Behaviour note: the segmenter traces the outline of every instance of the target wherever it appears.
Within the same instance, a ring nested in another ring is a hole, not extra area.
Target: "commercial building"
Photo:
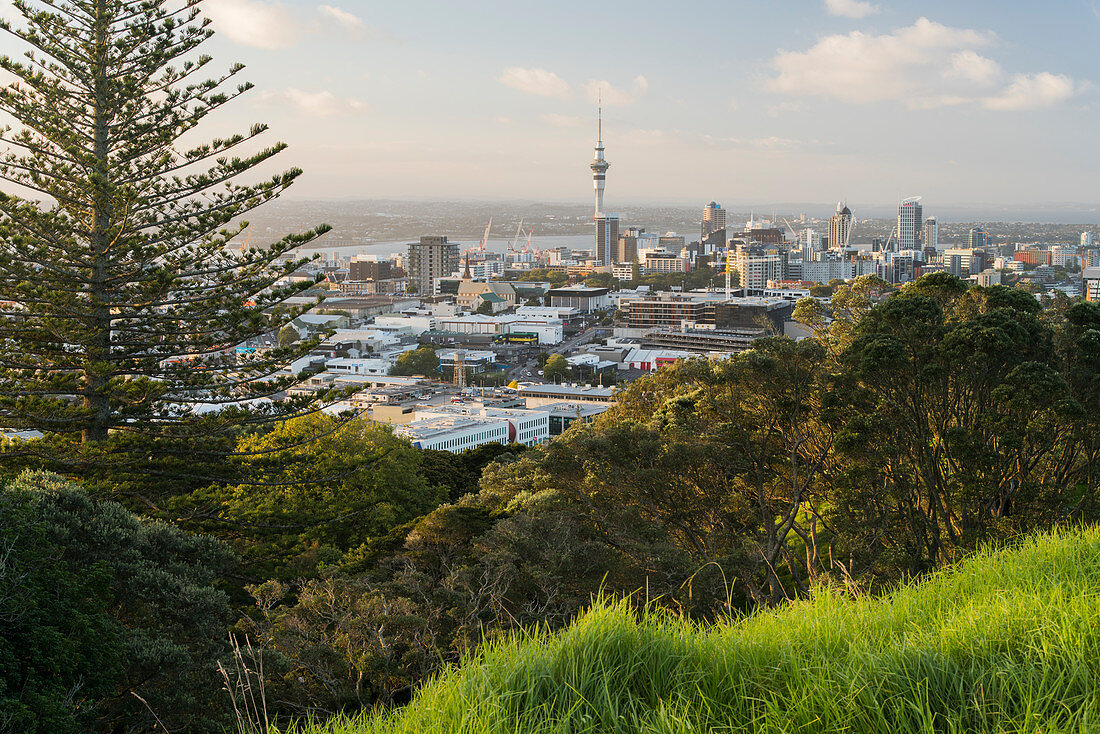
[[[776,248],[766,248],[756,245],[738,245],[734,254],[734,266],[740,275],[740,284],[747,294],[763,291],[769,280],[781,280],[786,278],[787,253]]]
[[[1017,249],[1013,254],[1013,259],[1024,264],[1039,266],[1044,265],[1050,266],[1052,263],[1052,253],[1048,250],[1043,250],[1033,247],[1028,247],[1023,249]]]
[[[989,234],[982,227],[977,227],[969,230],[967,244],[970,249],[984,248],[990,244]]]
[[[541,407],[560,402],[611,404],[614,400],[614,389],[610,387],[600,387],[585,385],[530,383],[520,385],[516,390],[518,396],[524,399],[528,408]]]
[[[902,201],[898,209],[897,236],[897,251],[908,250],[916,250],[921,248],[922,227],[924,222],[923,217],[923,208],[921,202],[921,197],[911,197]]]
[[[1083,278],[1083,294],[1086,301],[1093,302],[1100,302],[1100,267],[1090,267],[1084,269],[1082,274]]]
[[[517,443],[532,445],[546,441],[549,436],[549,421],[550,415],[548,411],[493,407],[482,405],[450,405],[427,408],[418,408],[415,412],[416,419],[408,424],[395,427],[395,433],[408,437],[418,448],[446,450],[455,453],[489,443]]]
[[[705,241],[709,236],[718,231],[726,229],[726,210],[714,201],[710,201],[704,208],[701,226],[701,241]]]
[[[851,231],[852,214],[851,211],[844,202],[838,202],[836,213],[829,219],[828,242],[830,249],[836,249],[847,247],[849,243]]]
[[[938,221],[936,217],[930,217],[925,220],[923,234],[923,246],[926,251],[938,249]]]
[[[349,264],[348,280],[357,282],[387,280],[394,277],[392,264],[388,261],[379,261],[372,259],[367,259],[357,255],[352,257]]]
[[[690,271],[690,263],[688,259],[667,251],[647,252],[644,267],[644,271],[648,273],[683,273]]]
[[[589,313],[611,307],[611,302],[608,296],[610,289],[584,286],[555,288],[548,291],[551,307],[564,308],[574,308],[583,313]]]
[[[549,414],[549,436],[561,435],[572,425],[577,422],[584,423],[590,422],[597,416],[608,410],[610,406],[606,404],[594,403],[561,402],[544,405],[539,408]]]
[[[408,276],[411,284],[415,285],[419,294],[432,294],[434,279],[452,275],[460,266],[459,249],[457,244],[449,243],[446,236],[423,236],[418,243],[409,243],[408,248]]]

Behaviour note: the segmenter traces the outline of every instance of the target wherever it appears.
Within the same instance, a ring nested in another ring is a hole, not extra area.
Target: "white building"
[[[352,374],[357,375],[387,375],[392,364],[390,361],[384,359],[366,358],[349,358],[340,357],[330,359],[325,362],[326,371],[340,375]]]
[[[510,431],[509,423],[505,420],[485,419],[453,415],[415,420],[407,424],[394,426],[395,434],[409,439],[415,448],[441,450],[456,453],[490,443],[507,444]]]
[[[419,448],[444,450],[456,453],[488,443],[518,443],[532,445],[546,441],[549,437],[550,412],[539,410],[508,409],[479,406],[464,406],[456,405],[416,410],[416,420],[395,428],[395,433],[407,437]]]
[[[496,336],[525,333],[537,335],[539,344],[553,345],[561,343],[564,337],[564,328],[561,320],[550,316],[542,316],[536,313],[517,311],[517,314],[491,316],[479,314],[458,317],[442,318],[437,321],[438,329],[442,331],[473,335],[478,334]]]
[[[375,317],[373,322],[376,327],[387,327],[407,329],[411,334],[418,335],[436,328],[436,318],[429,314],[419,315],[393,314],[383,314]]]
[[[1083,294],[1086,301],[1093,302],[1100,302],[1100,267],[1090,267],[1083,270]]]
[[[1071,268],[1077,265],[1078,261],[1078,255],[1077,248],[1066,245],[1056,245],[1051,247],[1051,262],[1052,266],[1059,266],[1067,268]]]

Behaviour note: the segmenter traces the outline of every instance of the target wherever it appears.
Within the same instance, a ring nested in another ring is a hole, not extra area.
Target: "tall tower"
[[[595,217],[599,218],[603,213],[603,201],[606,175],[609,165],[604,156],[605,150],[602,139],[602,98],[598,103],[598,131],[594,158],[589,167],[593,174],[593,184],[596,197],[595,202]]]
[[[593,174],[593,185],[596,196],[594,217],[595,229],[595,257],[599,265],[606,266],[614,263],[619,240],[619,217],[615,214],[604,213],[603,202],[606,173],[609,165],[604,156],[605,150],[602,139],[602,102],[598,102],[598,128],[594,159],[589,167]]]

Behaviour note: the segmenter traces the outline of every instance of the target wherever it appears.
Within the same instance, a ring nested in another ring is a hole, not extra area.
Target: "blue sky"
[[[782,3],[641,1],[457,2],[338,0],[205,0],[219,32],[206,48],[222,64],[243,60],[257,89],[209,122],[210,137],[261,119],[292,146],[280,162],[307,170],[294,191],[295,197],[381,197],[514,198],[586,201],[592,196],[588,168],[594,135],[594,90],[604,89],[609,207],[648,202],[695,203],[713,199],[734,204],[847,200],[881,206],[916,193],[932,204],[1099,203],[1098,105],[1100,13],[1091,2],[933,1],[788,0]]]

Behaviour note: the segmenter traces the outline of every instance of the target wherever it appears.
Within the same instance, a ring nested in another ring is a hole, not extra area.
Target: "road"
[[[567,355],[578,348],[592,341],[596,331],[596,327],[591,327],[574,336],[545,350],[549,354],[560,354]],[[541,379],[537,372],[536,360],[532,359],[524,361],[505,371],[509,380],[524,381],[537,381]]]

